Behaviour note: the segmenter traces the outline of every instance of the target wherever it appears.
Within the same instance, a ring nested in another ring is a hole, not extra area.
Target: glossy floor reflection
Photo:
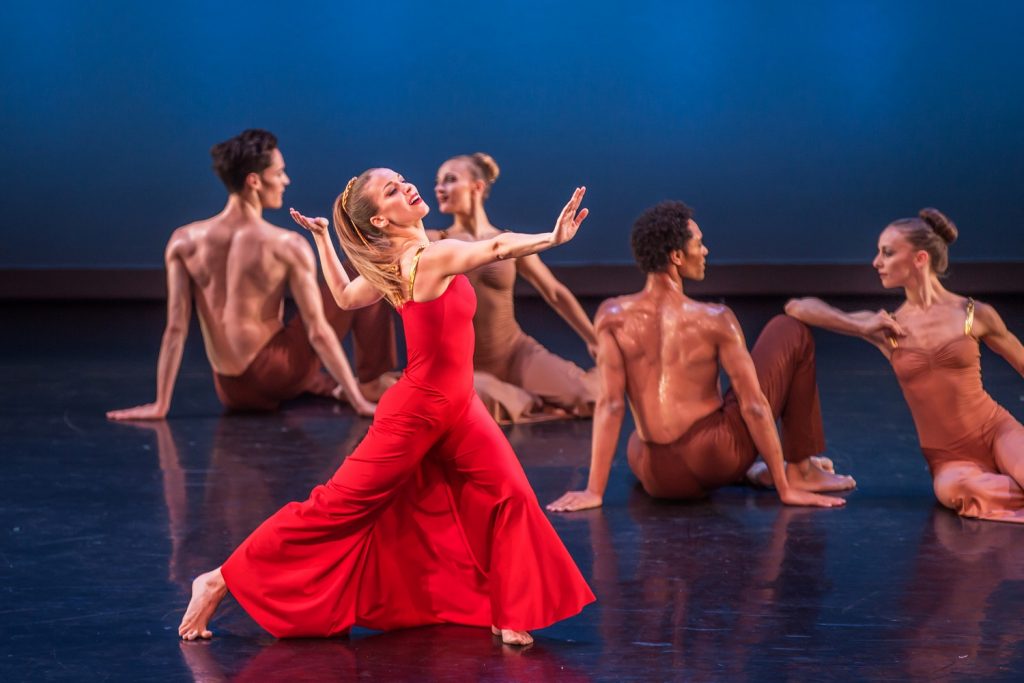
[[[908,412],[884,359],[866,345],[827,334],[816,334],[829,455],[861,484],[842,511],[782,508],[771,493],[732,487],[694,504],[652,502],[636,486],[620,453],[604,509],[551,518],[599,598],[578,617],[536,633],[538,643],[527,651],[503,647],[480,629],[433,627],[381,634],[358,630],[350,639],[277,641],[260,630],[230,599],[213,624],[217,637],[210,643],[179,643],[175,633],[193,575],[216,564],[267,515],[328,477],[370,425],[347,409],[320,401],[300,401],[272,416],[221,416],[194,327],[169,421],[130,425],[108,423],[102,411],[149,399],[163,310],[155,305],[2,305],[3,332],[0,347],[0,680],[256,680],[507,681],[1020,680],[1024,667],[1020,606],[1024,603],[1024,527],[960,519],[935,504]],[[585,481],[591,425],[572,421],[512,428],[508,432],[542,503]],[[1024,416],[1024,380],[987,352],[983,368],[990,392],[1019,418]],[[527,303],[527,328],[545,343],[582,362],[584,351],[549,313]],[[732,302],[751,340],[781,301],[748,300]],[[1012,330],[1024,332],[1024,305],[995,300]]]

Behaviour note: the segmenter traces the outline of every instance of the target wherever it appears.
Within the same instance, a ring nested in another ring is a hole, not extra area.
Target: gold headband
[[[344,189],[341,200],[341,205],[343,210],[349,217],[351,223],[357,234],[367,249],[372,249],[371,248],[362,232],[355,223],[348,211],[347,205],[351,191],[357,181],[358,177],[352,177]]]

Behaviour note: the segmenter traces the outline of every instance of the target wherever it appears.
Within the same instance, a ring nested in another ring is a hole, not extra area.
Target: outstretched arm
[[[993,307],[979,302],[976,307],[974,333],[985,342],[988,347],[1001,356],[1020,374],[1024,377],[1024,347],[1019,339],[1006,327],[1005,323]]]
[[[517,268],[519,273],[538,290],[547,303],[569,324],[585,343],[592,357],[597,357],[597,342],[594,326],[574,295],[568,288],[556,278],[536,253],[517,260]]]
[[[568,512],[597,507],[602,505],[625,413],[625,403],[624,398],[626,383],[625,363],[620,349],[605,315],[608,304],[604,304],[597,316],[597,360],[601,381],[600,394],[595,406],[590,469],[587,488],[582,491],[569,491],[546,507],[550,511]]]
[[[786,504],[826,507],[844,506],[845,501],[840,498],[815,494],[790,487],[786,474],[781,444],[770,405],[760,386],[753,361],[749,353],[739,324],[732,312],[728,310],[719,322],[721,327],[717,330],[719,357],[739,402],[742,418],[758,451],[762,456],[771,474],[781,501]]]
[[[294,209],[290,209],[290,214],[295,222],[312,233],[327,284],[336,302],[342,309],[349,310],[365,307],[377,302],[382,298],[382,294],[361,277],[351,280],[342,265],[328,231],[329,223],[325,217],[312,218],[305,216]]]
[[[469,242],[452,239],[437,241],[423,254],[419,264],[418,283],[428,273],[433,273],[433,277],[438,280],[471,271],[486,264],[499,260],[528,256],[567,242],[573,238],[589,211],[579,207],[585,194],[585,187],[576,189],[570,200],[562,210],[552,232],[533,235],[505,232],[491,239]]]
[[[835,308],[815,297],[789,300],[785,307],[786,314],[808,325],[819,327],[842,334],[859,337],[874,345],[888,357],[891,351],[890,338],[905,336],[905,332],[890,314],[883,309],[873,313],[869,311],[845,312]]]
[[[167,307],[167,320],[158,358],[156,400],[151,403],[127,409],[109,411],[106,418],[114,420],[138,420],[163,419],[168,413],[177,376],[179,371],[191,315],[191,284],[189,276],[181,257],[181,252],[186,246],[184,239],[173,237],[165,252],[168,294]]]
[[[368,416],[374,414],[375,406],[363,396],[336,334],[326,319],[316,277],[316,267],[313,255],[306,241],[296,234],[289,233],[279,254],[288,268],[289,286],[301,316],[312,346],[332,377],[338,382],[349,402],[359,415]]]

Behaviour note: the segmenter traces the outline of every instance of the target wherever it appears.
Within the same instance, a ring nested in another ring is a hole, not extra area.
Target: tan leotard
[[[979,341],[972,334],[975,303],[968,298],[964,334],[932,349],[901,346],[895,339],[889,339],[893,347],[890,360],[914,420],[923,454],[934,476],[939,466],[952,461],[970,461],[991,472],[998,472],[993,453],[993,437],[1007,421],[1020,425],[1012,415],[998,404],[982,387]]]
[[[546,403],[589,416],[600,389],[596,369],[586,372],[573,363],[553,354],[522,330],[515,319],[514,302],[514,287],[517,274],[515,259],[490,263],[466,274],[476,293],[478,303],[473,325],[476,338],[474,364],[476,390],[493,415],[516,422],[530,420],[533,411]],[[448,231],[439,231],[442,238],[448,238]]]

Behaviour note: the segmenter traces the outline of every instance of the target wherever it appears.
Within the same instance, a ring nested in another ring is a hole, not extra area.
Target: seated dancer
[[[476,340],[474,360],[476,390],[497,421],[518,423],[591,414],[598,389],[596,369],[586,372],[573,363],[550,352],[520,328],[514,315],[514,284],[518,273],[538,290],[548,304],[572,327],[593,353],[596,341],[592,322],[569,289],[559,282],[536,253],[521,258],[490,263],[467,275],[476,293],[478,304],[473,323]],[[487,154],[476,153],[449,158],[439,169],[435,189],[440,211],[454,216],[454,224],[446,230],[427,232],[431,239],[448,238],[471,242],[493,238],[502,232],[490,223],[484,208],[484,202],[500,173],[497,163]]]
[[[635,222],[632,233],[632,251],[647,280],[643,292],[604,301],[596,317],[601,393],[595,411],[588,489],[568,492],[547,507],[553,511],[573,511],[601,506],[625,412],[624,393],[628,396],[637,428],[628,443],[628,463],[648,494],[658,498],[695,499],[718,487],[742,481],[760,452],[782,503],[828,507],[844,505],[844,499],[812,493],[854,488],[852,477],[836,475],[812,456],[825,450],[816,379],[813,340],[807,328],[780,314],[768,323],[750,353],[735,315],[725,305],[699,303],[684,295],[683,279],[703,280],[707,248],[689,207],[680,202],[664,202],[645,211]],[[729,375],[732,386],[723,399],[719,382],[720,367]],[[782,444],[774,423],[782,419]]]
[[[389,308],[380,302],[355,314],[341,310],[317,282],[316,262],[307,241],[297,233],[273,226],[262,218],[262,210],[280,208],[289,181],[275,135],[263,130],[248,130],[211,148],[215,170],[229,192],[226,206],[217,216],[175,229],[164,252],[168,282],[168,314],[158,361],[156,402],[106,413],[108,418],[117,420],[164,419],[169,409],[190,321],[193,294],[196,301],[202,334],[218,397],[226,408],[236,410],[275,410],[282,401],[307,393],[345,398],[360,415],[370,415],[387,379],[383,374],[395,368],[396,360],[393,322]],[[360,386],[356,382],[339,341],[352,328]],[[282,322],[284,291],[287,284],[300,312],[287,325]],[[321,360],[335,380],[322,374]]]
[[[940,280],[948,268],[948,247],[958,237],[957,227],[943,214],[932,207],[920,210],[918,217],[897,220],[882,230],[873,264],[885,288],[904,288],[905,300],[892,315],[886,311],[845,313],[813,298],[789,301],[785,311],[801,322],[861,338],[875,345],[890,361],[914,420],[922,451],[932,474],[935,495],[941,504],[966,517],[1022,523],[1024,519],[1024,427],[1008,411],[995,402],[983,388],[980,367],[980,340],[1008,361],[1015,370],[1024,376],[1024,347],[992,307],[946,290]]]
[[[293,211],[294,219],[312,232],[324,259],[328,284],[343,308],[358,308],[386,298],[403,317],[409,361],[403,377],[383,396],[368,434],[325,485],[317,486],[306,501],[288,504],[256,529],[220,568],[199,576],[178,633],[187,640],[211,637],[207,624],[228,590],[258,623],[277,637],[326,636],[344,633],[354,625],[386,630],[443,622],[488,627],[507,644],[530,644],[529,631],[576,614],[594,597],[541,508],[510,445],[473,390],[472,366],[475,295],[463,273],[497,260],[522,257],[571,240],[588,211],[578,211],[585,190],[578,188],[549,233],[537,235],[506,233],[470,244],[451,239],[430,244],[421,222],[429,210],[413,186],[392,170],[371,169],[352,179],[334,203],[334,220],[340,243],[361,275],[350,281],[337,259],[324,218],[309,219]]]

